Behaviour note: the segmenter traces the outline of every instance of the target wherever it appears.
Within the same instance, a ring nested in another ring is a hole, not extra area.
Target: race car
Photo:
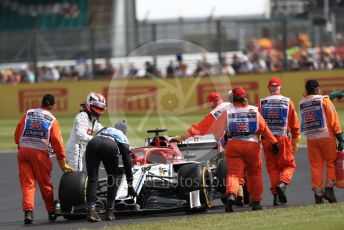
[[[225,189],[226,165],[222,155],[214,154],[210,159],[202,161],[190,160],[197,156],[197,152],[210,153],[216,149],[217,143],[212,137],[206,137],[195,139],[192,138],[178,145],[174,143],[169,143],[169,137],[159,134],[168,130],[164,129],[154,129],[146,131],[149,133],[156,133],[154,137],[146,138],[146,142],[145,146],[132,149],[131,157],[133,164],[134,189],[138,195],[135,197],[127,196],[127,182],[123,172],[116,182],[118,187],[115,202],[115,212],[119,213],[138,212],[145,212],[181,210],[188,212],[193,212],[204,211],[210,208],[214,199],[225,198]],[[60,180],[59,193],[59,201],[56,205],[56,211],[57,215],[61,215],[67,219],[72,219],[85,218],[87,213],[86,198],[87,176],[85,172],[74,172],[70,173],[65,173]],[[99,179],[97,193],[98,199],[96,208],[99,213],[105,213],[106,199],[107,177]]]

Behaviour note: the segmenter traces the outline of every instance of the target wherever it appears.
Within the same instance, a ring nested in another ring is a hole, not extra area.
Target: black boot
[[[276,193],[273,197],[273,206],[279,206],[280,205],[279,201],[278,196]]]
[[[243,193],[243,186],[241,185],[239,185],[239,187],[235,203],[236,206],[242,207],[244,205],[243,198],[244,194]]]
[[[235,205],[239,207],[243,207],[244,205],[243,197],[241,196],[237,196],[237,197],[235,201]]]
[[[90,222],[100,222],[101,220],[100,216],[98,215],[95,209],[90,209],[89,211],[88,209],[87,220]]]
[[[278,186],[275,187],[277,188],[275,188],[278,194],[279,201],[282,203],[287,203],[287,199],[285,191],[286,189],[286,184],[284,182],[280,182]]]
[[[333,187],[325,187],[325,193],[323,197],[327,200],[328,200],[329,203],[337,203],[337,200],[335,196]]]
[[[323,202],[323,196],[320,196],[315,193],[314,194],[315,200],[315,204],[322,204]]]
[[[235,202],[236,198],[235,198],[234,194],[230,194],[227,199],[227,201],[225,207],[225,211],[228,212],[232,212],[234,211],[233,206]]]
[[[50,222],[54,222],[57,218],[57,214],[56,216],[55,212],[49,212],[48,214],[48,218]]]
[[[106,208],[105,216],[105,220],[107,220],[111,221],[115,220],[114,211],[114,209],[112,208],[108,208],[107,210]]]
[[[33,212],[32,210],[28,210],[24,212],[24,224],[32,224],[33,222]]]
[[[260,201],[252,201],[252,209],[253,211],[262,210],[262,205],[261,207]]]
[[[249,204],[250,203],[249,192],[248,192],[246,184],[243,186],[244,201],[244,204]]]

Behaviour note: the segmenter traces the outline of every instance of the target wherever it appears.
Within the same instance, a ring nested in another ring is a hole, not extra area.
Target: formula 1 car
[[[156,129],[146,131],[149,133],[155,133],[154,137],[146,138],[146,146],[133,149],[131,156],[133,165],[134,189],[138,195],[135,197],[127,196],[127,185],[125,176],[123,172],[116,182],[118,187],[115,202],[115,212],[119,213],[138,212],[145,212],[181,210],[188,212],[195,212],[204,211],[210,208],[214,199],[225,197],[225,189],[226,165],[222,155],[214,154],[212,158],[202,161],[195,161],[190,159],[196,157],[198,151],[209,152],[216,152],[217,144],[213,137],[191,138],[178,145],[174,143],[169,143],[169,137],[159,134],[168,130],[165,129]],[[59,191],[59,203],[57,203],[56,211],[57,215],[61,215],[67,219],[72,219],[85,218],[87,212],[86,197],[87,176],[85,172],[74,172],[70,173],[65,173],[60,180]],[[107,177],[99,179],[97,193],[98,199],[96,208],[99,213],[105,213],[106,199]]]

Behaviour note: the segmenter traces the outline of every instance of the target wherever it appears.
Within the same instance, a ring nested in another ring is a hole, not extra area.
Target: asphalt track
[[[99,228],[104,226],[117,225],[122,225],[141,222],[162,220],[186,216],[190,217],[195,215],[186,214],[183,212],[153,214],[141,216],[120,216],[113,222],[104,221],[100,223],[89,223],[85,220],[71,221],[65,220],[60,216],[55,223],[49,223],[42,199],[39,191],[36,191],[34,219],[35,223],[29,226],[23,225],[23,213],[21,209],[21,192],[18,177],[18,169],[16,153],[0,153],[0,169],[1,173],[0,184],[0,229],[19,229],[23,228],[32,229],[68,229],[91,228]],[[288,198],[288,206],[297,206],[309,204],[314,204],[313,194],[311,190],[310,179],[310,172],[307,157],[307,152],[305,148],[300,148],[296,156],[297,166],[297,170],[294,176],[292,183],[288,188],[287,192]],[[270,208],[272,203],[272,197],[269,190],[269,181],[264,166],[264,199],[262,203],[265,208]],[[57,191],[59,179],[62,174],[58,167],[55,159],[52,159],[54,163],[54,167],[52,176],[55,187],[55,196],[57,196]],[[224,207],[219,201],[215,201],[212,209],[206,213],[196,215],[205,215],[216,213],[224,213]],[[339,201],[344,201],[344,192],[337,188],[336,194]],[[234,211],[241,211],[248,210],[248,206],[242,208],[238,208]]]

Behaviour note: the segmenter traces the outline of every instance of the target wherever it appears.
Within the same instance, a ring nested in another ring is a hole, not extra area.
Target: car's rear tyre
[[[212,186],[211,188],[212,183],[211,178],[208,171],[208,168],[199,163],[192,163],[181,166],[178,172],[178,193],[181,198],[189,201],[189,193],[196,190],[200,190],[200,199],[201,207],[192,209],[188,208],[185,210],[188,212],[193,212],[204,211],[208,210],[211,206],[212,201],[211,194]]]
[[[217,190],[225,195],[226,193],[226,185],[227,169],[227,165],[226,160],[223,156],[222,158],[218,160],[216,171],[216,178],[218,179]],[[245,183],[243,187],[244,199],[244,204],[248,204],[249,202],[249,192],[248,192],[246,183]],[[225,196],[221,198],[221,202],[225,205],[227,201],[227,197]],[[245,181],[246,182],[246,178]]]
[[[227,203],[227,197],[225,196],[221,198],[220,199],[223,204],[225,204]]]
[[[87,176],[86,172],[68,172],[63,174],[60,181],[59,190],[59,199],[61,207],[61,212],[68,212],[71,210],[72,206],[76,206],[85,205],[86,203],[86,194],[87,180]],[[69,219],[71,218],[66,218]]]
[[[225,194],[226,190],[226,184],[227,170],[227,166],[226,159],[224,158],[220,159],[219,159],[217,163],[216,173],[216,177],[218,181],[217,188],[218,191]]]

